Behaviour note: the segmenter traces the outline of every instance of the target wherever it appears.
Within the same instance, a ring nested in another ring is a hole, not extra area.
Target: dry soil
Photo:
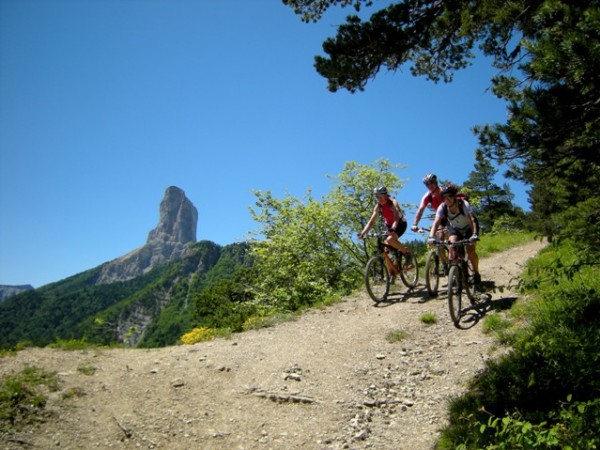
[[[510,290],[490,292],[485,302],[470,313],[458,329],[450,322],[445,295],[429,300],[423,285],[410,292],[401,287],[390,302],[376,304],[363,292],[330,307],[306,313],[296,320],[270,328],[236,334],[230,339],[219,339],[194,345],[152,349],[121,349],[74,351],[30,348],[0,359],[0,376],[20,371],[24,366],[34,366],[57,372],[61,390],[50,393],[44,420],[13,434],[0,435],[0,449],[161,449],[178,450],[201,449],[392,449],[431,450],[440,429],[445,425],[447,400],[463,392],[467,380],[483,367],[485,361],[499,353],[491,337],[482,333],[482,317],[516,299]],[[534,242],[483,259],[480,270],[487,285],[509,286],[526,261],[540,250],[543,244]],[[391,344],[386,337],[391,332],[401,332],[405,338]],[[428,326],[420,319],[426,313],[433,313],[438,321]]]

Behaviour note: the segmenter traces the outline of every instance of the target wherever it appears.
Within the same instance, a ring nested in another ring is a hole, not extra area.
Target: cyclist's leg
[[[471,242],[467,247],[467,251],[468,257],[472,265],[475,275],[475,283],[478,284],[482,281],[479,272],[479,258],[476,251],[476,242]],[[466,234],[465,238],[468,238],[473,234],[470,232]]]
[[[453,243],[457,242],[459,239],[459,234],[457,230],[456,230],[451,226],[449,226],[448,229],[449,236],[449,240],[452,244]],[[455,263],[458,259],[458,248],[454,247],[455,246],[450,246],[449,250],[449,254],[450,264],[451,264]]]
[[[449,239],[448,229],[447,225],[441,224],[436,231],[436,239],[439,241],[444,241]],[[443,247],[438,247],[438,252],[440,263],[444,267],[448,265],[448,260],[447,253]]]
[[[388,250],[387,248],[382,256],[382,257],[390,275],[390,276],[395,277],[395,276],[398,272],[397,268],[394,266],[393,262],[390,257],[390,253],[389,255]]]
[[[395,230],[390,229],[389,232],[390,234],[385,241],[387,245],[389,245],[397,249],[405,255],[410,255],[410,250],[400,243],[399,238],[403,235],[407,228],[407,222],[401,222],[399,226]]]

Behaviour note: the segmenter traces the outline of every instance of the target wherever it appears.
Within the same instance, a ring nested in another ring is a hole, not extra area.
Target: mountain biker
[[[439,206],[436,212],[436,217],[430,232],[429,242],[433,247],[435,240],[435,231],[444,219],[448,220],[449,236],[450,242],[454,242],[464,239],[471,239],[473,242],[467,246],[467,252],[472,263],[475,274],[475,283],[479,284],[481,280],[478,267],[479,261],[476,251],[476,243],[478,230],[470,205],[466,200],[457,198],[458,188],[452,184],[448,184],[440,191],[445,202]],[[456,249],[451,247],[451,254],[450,259],[454,261]]]
[[[427,187],[428,191],[424,195],[417,210],[411,230],[416,233],[419,229],[418,224],[427,206],[430,205],[434,212],[435,213],[440,205],[444,203],[441,193],[441,189],[438,184],[438,180],[436,175],[432,173],[428,173],[422,180],[423,184]],[[448,239],[447,224],[447,219],[443,219],[440,223],[439,229],[431,228],[436,230],[436,235],[438,240],[441,241]],[[440,261],[445,272],[448,271],[446,253],[439,251]]]
[[[418,224],[427,206],[430,204],[434,211],[443,203],[443,199],[441,195],[441,189],[438,184],[437,176],[433,173],[429,173],[421,180],[428,190],[422,198],[415,217],[411,230],[415,232],[418,230]]]
[[[372,215],[362,231],[357,235],[361,240],[374,224],[380,214],[388,229],[388,235],[385,241],[386,244],[397,249],[406,256],[406,266],[412,266],[412,255],[409,250],[400,243],[398,239],[403,235],[407,228],[407,223],[403,212],[397,200],[389,196],[386,186],[381,186],[374,189],[374,194],[378,201],[373,210]]]

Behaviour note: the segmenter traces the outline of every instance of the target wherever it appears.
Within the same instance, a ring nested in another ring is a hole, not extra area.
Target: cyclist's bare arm
[[[359,237],[361,240],[364,236],[371,228],[375,222],[377,218],[378,214],[378,205],[375,205],[372,215],[362,231],[359,233]]]

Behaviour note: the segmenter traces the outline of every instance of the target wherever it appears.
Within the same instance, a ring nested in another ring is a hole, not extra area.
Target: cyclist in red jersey
[[[438,184],[437,176],[431,172],[425,176],[422,180],[428,190],[428,191],[423,197],[416,213],[414,221],[411,230],[416,232],[418,229],[418,224],[427,206],[430,205],[434,212],[437,211],[438,207],[444,202],[441,194],[441,190]]]
[[[412,264],[412,255],[408,249],[399,242],[399,237],[403,235],[407,228],[407,223],[403,212],[397,200],[389,196],[387,189],[384,185],[373,190],[378,201],[373,210],[372,216],[358,236],[361,240],[374,224],[380,214],[383,218],[388,230],[389,235],[386,239],[385,243],[397,249],[406,256],[406,265],[409,266]]]
[[[423,197],[416,213],[414,221],[411,230],[415,232],[419,229],[418,224],[427,206],[430,205],[434,212],[438,209],[440,205],[444,203],[444,200],[441,194],[441,189],[438,184],[438,180],[436,174],[430,173],[424,177],[422,181],[428,189],[428,191]],[[442,241],[448,239],[447,220],[445,219],[440,221],[436,232],[437,240]],[[445,252],[439,251],[440,261],[442,265],[442,269],[444,273],[448,273],[448,260]]]

